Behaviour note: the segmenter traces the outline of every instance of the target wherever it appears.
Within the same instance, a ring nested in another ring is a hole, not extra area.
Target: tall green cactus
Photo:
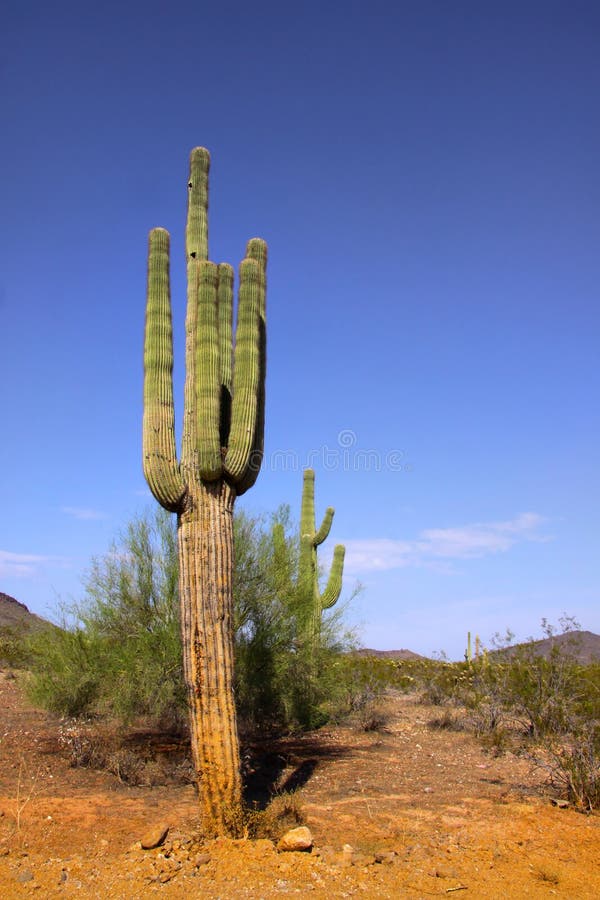
[[[240,758],[233,690],[233,507],[235,498],[253,486],[262,462],[264,422],[266,245],[261,239],[250,239],[239,272],[237,327],[233,343],[233,268],[208,261],[208,231],[207,227],[209,152],[201,147],[191,150],[186,235],[187,291],[184,410],[181,457],[177,460],[172,377],[173,357],[169,263],[169,233],[158,227],[149,234],[148,281],[144,360],[143,469],[148,484],[158,503],[178,516],[179,578],[184,669],[190,713],[193,757],[206,829],[218,833],[233,833],[241,804]]]
[[[307,639],[314,650],[318,650],[323,611],[332,607],[337,601],[341,593],[345,547],[341,545],[336,545],[328,581],[322,593],[319,587],[317,549],[329,536],[335,510],[331,507],[327,508],[320,528],[316,531],[314,492],[315,474],[313,469],[304,470],[300,531],[300,546],[298,576],[298,585],[303,604],[307,612],[306,620]]]
[[[321,624],[323,611],[332,607],[337,601],[341,592],[345,549],[343,545],[337,545],[334,549],[334,554],[329,577],[326,586],[321,593],[319,583],[319,573],[317,549],[329,535],[334,514],[334,508],[328,507],[318,532],[315,523],[315,511],[314,490],[315,474],[313,469],[304,470],[300,528],[300,539],[297,580],[294,591],[300,625],[303,639],[310,654],[314,656],[320,645]],[[276,569],[285,579],[289,580],[289,573],[285,569],[287,564],[283,526],[276,525],[273,532],[274,550]]]

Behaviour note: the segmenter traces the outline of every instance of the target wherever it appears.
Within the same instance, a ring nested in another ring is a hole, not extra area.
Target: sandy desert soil
[[[70,766],[64,721],[26,705],[17,681],[0,672],[0,895],[5,898],[139,898],[156,895],[166,898],[279,898],[284,896],[414,898],[465,896],[476,898],[600,897],[600,818],[553,806],[543,775],[512,754],[494,757],[467,733],[432,729],[427,723],[440,711],[418,704],[413,696],[396,695],[388,700],[389,717],[384,731],[366,732],[350,727],[338,727],[252,749],[250,764],[256,784],[269,777],[288,788],[297,788],[302,814],[316,841],[312,853],[280,853],[270,840],[204,841],[198,819],[193,786],[181,782],[159,786],[127,786],[111,773]],[[170,828],[165,844],[153,850],[142,850],[139,842],[152,826],[165,822]],[[162,751],[176,757],[181,747],[162,743]]]

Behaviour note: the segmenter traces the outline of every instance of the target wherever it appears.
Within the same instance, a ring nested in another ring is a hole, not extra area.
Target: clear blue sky
[[[158,224],[171,230],[178,400],[183,376],[184,261],[183,246],[188,152],[196,144],[211,150],[210,256],[238,264],[249,236],[269,241],[269,358],[265,468],[239,506],[254,512],[270,511],[284,501],[299,509],[302,465],[314,462],[319,513],[329,504],[337,508],[331,538],[348,544],[346,591],[359,579],[366,588],[352,610],[367,646],[463,654],[467,628],[484,638],[509,626],[522,638],[538,631],[541,616],[575,615],[584,627],[600,633],[598,544],[600,535],[598,360],[600,268],[600,6],[595,0],[499,2],[219,2],[35,3],[9,0],[0,23],[1,159],[0,356],[3,425],[0,446],[0,588],[42,614],[52,614],[59,599],[79,596],[81,574],[131,516],[151,503],[141,472],[141,389],[147,231]]]

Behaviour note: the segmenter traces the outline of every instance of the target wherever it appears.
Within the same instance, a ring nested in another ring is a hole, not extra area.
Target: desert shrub
[[[244,830],[248,837],[255,839],[264,839],[277,840],[283,836],[287,830],[296,827],[304,822],[300,794],[296,791],[276,793],[264,809],[256,808],[247,811],[244,826]]]
[[[174,533],[167,515],[161,511],[153,518],[144,517],[133,520],[103,558],[94,559],[84,582],[85,598],[65,611],[71,622],[49,635],[36,635],[30,642],[33,672],[28,682],[28,694],[33,701],[63,715],[74,716],[105,713],[129,722],[134,716],[148,716],[161,723],[176,728],[182,725],[184,694],[181,673],[177,588],[177,557]]]
[[[131,521],[104,557],[94,559],[84,583],[84,599],[65,610],[66,625],[47,638],[32,639],[28,646],[33,670],[28,681],[28,694],[35,703],[66,716],[105,715],[127,723],[141,715],[166,728],[183,729],[187,716],[179,624],[178,569],[175,521],[161,509]],[[245,732],[316,727],[327,719],[326,702],[335,686],[330,674],[331,661],[350,641],[343,628],[343,607],[325,618],[322,634],[322,647],[316,667],[302,643],[293,594],[281,588],[290,581],[281,577],[272,541],[272,523],[278,521],[290,532],[289,511],[284,506],[272,517],[252,517],[240,511],[234,519],[235,564],[234,579],[236,675],[236,700],[241,727]],[[298,558],[294,538],[288,536],[285,565],[293,569]]]
[[[464,730],[464,722],[462,717],[453,712],[450,708],[446,707],[443,711],[431,718],[428,722],[428,726],[433,730],[446,731],[460,731]]]
[[[81,627],[71,630],[55,631],[34,635],[30,640],[29,650],[33,672],[26,682],[28,696],[32,702],[49,710],[67,716],[79,716],[92,709],[100,694],[102,678],[101,668],[96,663],[97,647],[93,639]]]
[[[355,642],[355,636],[344,624],[346,604],[339,603],[323,617],[319,651],[305,644],[302,614],[294,587],[297,575],[298,553],[297,531],[290,519],[289,508],[283,505],[269,520],[237,514],[235,524],[236,571],[234,577],[234,596],[236,616],[236,694],[242,726],[252,731],[270,729],[300,730],[318,727],[330,718],[331,699],[338,689],[333,663]],[[283,525],[284,550],[272,540],[274,524]]]
[[[0,627],[0,665],[13,669],[22,669],[27,667],[30,661],[27,645],[22,634],[17,631],[17,629],[6,626],[7,627]]]
[[[498,753],[510,748],[523,753],[538,766],[546,770],[553,785],[558,788],[579,808],[590,810],[600,806],[600,663],[582,664],[577,657],[577,623],[568,617],[561,619],[563,640],[553,642],[545,657],[540,654],[537,642],[532,640],[512,648],[504,638],[495,652],[485,653],[474,660],[457,663],[433,663],[425,675],[423,696],[430,701],[456,706],[461,722],[476,734],[487,749]],[[543,619],[542,628],[546,638],[553,638],[557,632]]]
[[[547,739],[543,745],[544,755],[535,757],[536,762],[548,772],[551,784],[558,788],[577,808],[590,812],[600,809],[600,723],[580,721],[560,742],[555,739]]]
[[[236,700],[241,723],[246,729],[254,729],[260,724],[273,727],[288,719],[286,699],[289,692],[290,654],[294,639],[294,624],[287,605],[278,590],[278,577],[274,567],[274,556],[270,530],[262,517],[252,517],[242,512],[236,515],[234,523],[235,564],[234,583],[236,666]],[[274,518],[285,522],[289,513],[283,508]]]

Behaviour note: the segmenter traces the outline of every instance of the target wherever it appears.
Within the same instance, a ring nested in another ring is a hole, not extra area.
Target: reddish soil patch
[[[290,894],[320,898],[346,897],[419,898],[460,895],[478,898],[531,897],[597,898],[600,894],[600,818],[552,806],[549,793],[527,762],[510,754],[491,756],[469,734],[432,730],[427,724],[437,711],[417,704],[413,696],[390,697],[386,731],[368,734],[348,727],[332,728],[305,737],[274,742],[267,748],[253,748],[254,789],[270,779],[288,787],[297,787],[304,819],[316,838],[313,853],[278,853],[270,840],[203,841],[193,787],[188,784],[128,787],[106,772],[71,767],[61,737],[61,721],[24,703],[17,681],[0,675],[0,892],[3,898],[38,897],[142,898],[155,893],[168,898],[277,898]],[[138,842],[150,827],[163,821],[171,826],[163,847],[143,852]],[[355,853],[341,851],[349,843]]]

